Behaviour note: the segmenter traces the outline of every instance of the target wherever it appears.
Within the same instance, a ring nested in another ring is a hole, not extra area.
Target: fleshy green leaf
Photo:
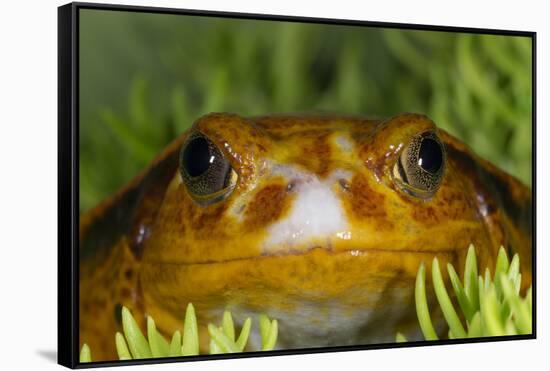
[[[189,303],[186,310],[185,321],[184,325],[183,338],[182,355],[199,355],[199,346],[198,327],[195,312],[193,305]]]
[[[504,328],[505,334],[508,335],[516,335],[518,334],[517,329],[515,325],[513,320],[510,317],[506,322]]]
[[[171,344],[170,342],[169,356],[181,356],[182,354],[182,342],[181,335],[180,331],[175,331],[172,337]]]
[[[167,357],[169,354],[169,344],[165,338],[157,331],[154,320],[149,315],[147,318],[147,331],[149,344],[152,354],[152,356],[156,358],[161,357]]]
[[[481,316],[479,311],[477,311],[472,318],[471,322],[469,322],[468,329],[468,337],[472,338],[475,337],[479,337],[483,336],[481,320]]]
[[[125,307],[123,307],[122,312],[122,321],[124,333],[126,339],[131,353],[134,359],[152,358],[152,354],[149,346],[146,339],[140,330],[138,325],[128,309]]]
[[[513,291],[512,285],[508,276],[501,274],[500,278],[503,291],[505,299],[509,304],[513,312],[513,316],[515,317],[515,321],[519,334],[530,334],[532,331],[532,326],[531,313],[528,309],[528,304],[524,301],[522,302],[519,296]]]
[[[261,314],[259,317],[259,325],[260,333],[262,341],[262,347],[266,346],[265,345],[265,342],[268,336],[270,330],[270,326],[271,324],[269,319],[266,314]]]
[[[502,271],[504,273],[508,272],[509,266],[508,258],[505,249],[501,246],[498,253],[496,265],[495,269],[495,273],[494,277],[498,277]],[[500,284],[499,280],[495,280],[495,286],[497,291],[497,295],[501,298],[501,291]]]
[[[86,343],[84,343],[81,349],[79,358],[81,363],[85,363],[92,362],[91,353],[91,351],[89,347]]]
[[[500,275],[501,272],[505,272],[504,273],[508,272],[509,268],[509,263],[507,255],[505,250],[503,246],[500,246],[499,251],[497,256],[497,260],[495,268],[495,275]]]
[[[395,342],[399,343],[403,343],[408,341],[407,339],[402,333],[398,332],[397,331]]]
[[[212,354],[221,354],[223,353],[219,345],[212,339],[211,339],[209,343],[209,353]]]
[[[239,351],[243,351],[246,345],[250,332],[251,328],[251,324],[252,322],[250,318],[247,318],[244,323],[241,330],[240,334],[236,342],[236,346],[241,350]]]
[[[500,336],[505,335],[503,324],[500,321],[500,314],[498,301],[495,288],[492,284],[485,290],[482,300],[480,297],[481,305],[481,314],[485,332],[485,335],[492,336]]]
[[[123,335],[119,332],[117,332],[115,336],[115,343],[118,356],[119,360],[128,360],[132,359],[132,357],[129,350]]]
[[[278,324],[277,320],[272,320],[270,326],[268,334],[266,339],[265,340],[262,350],[266,351],[268,350],[272,350],[274,349],[278,334]]]
[[[213,324],[208,324],[208,331],[212,339],[220,349],[224,353],[234,353],[240,351],[235,344],[223,331],[219,329]]]
[[[478,286],[477,288],[478,281],[477,278],[478,277],[477,262],[475,250],[474,246],[470,243],[467,254],[464,273],[464,289],[467,296],[470,302],[475,309],[479,306]]]
[[[515,254],[511,261],[510,266],[508,272],[508,276],[513,283],[516,279],[519,273],[519,255]]]
[[[486,290],[485,287],[483,279],[480,275],[478,278],[479,298],[479,306],[480,310],[483,310],[483,300],[482,300],[485,295]]]
[[[485,272],[484,285],[485,290],[487,291],[491,285],[491,277],[489,268],[486,268]]]
[[[521,287],[521,284],[522,276],[520,272],[517,276],[516,280],[513,283],[514,288],[514,292],[518,295],[519,295]]]
[[[463,288],[459,278],[457,274],[452,265],[448,262],[447,269],[449,274],[450,280],[456,295],[457,299],[462,310],[465,316],[467,321],[471,321],[474,314],[476,310],[470,302]]]
[[[446,320],[449,325],[450,329],[455,337],[462,338],[466,337],[466,333],[455,310],[446,290],[440,270],[439,266],[438,259],[434,258],[432,265],[432,276],[435,293]]]
[[[437,340],[438,337],[435,331],[430,317],[428,305],[426,296],[425,281],[425,267],[423,263],[422,263],[419,268],[416,279],[415,292],[415,300],[417,316],[419,321],[420,326],[426,340]]]
[[[233,320],[230,312],[226,310],[223,314],[222,325],[223,330],[226,335],[233,341],[235,340],[235,333]]]

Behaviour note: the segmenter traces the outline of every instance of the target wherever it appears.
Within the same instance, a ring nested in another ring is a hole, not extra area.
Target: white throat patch
[[[324,180],[320,180],[314,175],[305,173],[289,167],[277,166],[272,173],[282,175],[294,184],[293,190],[296,194],[290,211],[286,218],[277,222],[269,227],[268,236],[263,245],[263,252],[271,254],[282,253],[299,250],[306,250],[320,244],[329,246],[332,239],[349,235],[348,222],[340,201],[334,191],[334,187],[338,187],[338,180],[350,178],[350,173],[342,171],[336,171]]]

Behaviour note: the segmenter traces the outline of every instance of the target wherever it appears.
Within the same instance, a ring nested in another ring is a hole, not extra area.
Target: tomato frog
[[[480,270],[493,269],[500,245],[520,256],[524,290],[531,283],[532,215],[531,189],[473,152],[466,145],[435,125],[428,117],[418,114],[401,114],[383,121],[353,117],[298,115],[273,115],[248,118],[226,113],[211,113],[202,117],[164,149],[147,168],[116,193],[80,217],[79,288],[80,343],[88,342],[96,360],[116,359],[114,333],[121,330],[120,307],[127,306],[142,325],[147,314],[153,316],[160,331],[169,336],[177,329],[181,330],[186,306],[192,302],[197,312],[203,350],[208,348],[204,328],[209,323],[219,323],[226,308],[231,311],[237,325],[262,313],[279,321],[278,349],[306,348],[394,342],[396,331],[402,331],[411,340],[421,340],[414,305],[414,279],[422,261],[429,267],[434,257],[462,268],[469,244],[475,245]],[[260,350],[258,335],[251,335],[247,350]]]

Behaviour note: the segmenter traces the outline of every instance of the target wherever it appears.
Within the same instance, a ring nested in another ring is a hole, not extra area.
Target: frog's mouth
[[[226,264],[251,263],[274,259],[294,259],[307,258],[313,255],[324,256],[328,259],[350,258],[355,258],[359,260],[377,256],[386,256],[399,257],[404,260],[410,259],[421,260],[427,263],[431,261],[434,257],[441,257],[444,259],[451,259],[466,252],[468,246],[461,248],[451,247],[438,249],[422,248],[413,248],[409,246],[404,246],[390,249],[378,247],[354,247],[337,245],[329,243],[323,245],[318,243],[312,244],[307,244],[287,246],[277,251],[273,251],[263,252],[258,255],[237,257],[233,257],[222,259],[207,259],[198,261],[180,262],[153,261],[149,260],[145,263],[161,265],[192,266],[202,266]]]

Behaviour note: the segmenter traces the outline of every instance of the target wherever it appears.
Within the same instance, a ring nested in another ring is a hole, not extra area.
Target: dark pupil
[[[435,173],[441,168],[442,164],[442,151],[439,143],[432,139],[428,138],[424,138],[421,143],[419,153],[418,163],[421,168],[431,173]]]
[[[200,175],[207,171],[211,163],[209,158],[211,157],[208,143],[206,139],[200,137],[192,140],[188,143],[182,155],[182,166],[190,177],[195,177]]]

